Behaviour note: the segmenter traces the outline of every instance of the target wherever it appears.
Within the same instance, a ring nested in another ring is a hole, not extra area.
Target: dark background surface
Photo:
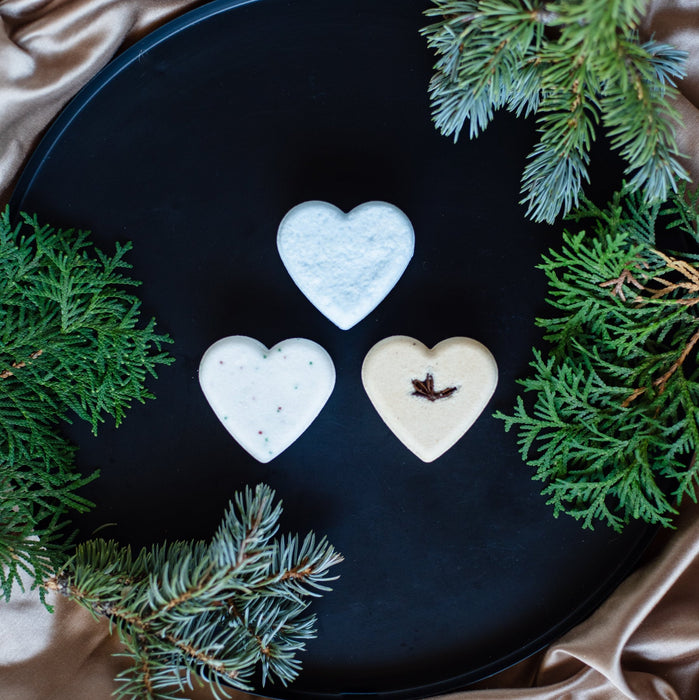
[[[176,362],[151,385],[158,399],[133,408],[118,431],[106,425],[95,438],[84,424],[70,426],[83,470],[99,467],[103,475],[83,492],[98,506],[79,522],[84,537],[105,523],[115,523],[98,534],[141,546],[166,539],[210,537],[234,492],[249,484],[268,482],[285,502],[282,530],[323,533],[346,556],[333,592],[315,603],[320,632],[303,657],[304,671],[291,690],[268,688],[263,692],[280,697],[360,692],[415,697],[462,686],[500,669],[553,640],[597,605],[634,563],[650,531],[637,525],[618,535],[602,527],[586,532],[570,518],[555,520],[517,452],[515,439],[490,415],[498,408],[509,413],[538,335],[532,320],[545,312],[543,275],[534,269],[542,251],[559,241],[562,227],[531,224],[518,203],[520,174],[534,138],[532,125],[501,114],[481,138],[456,144],[438,134],[431,125],[427,89],[433,60],[417,30],[426,24],[421,0],[260,0],[246,4],[218,1],[155,33],[107,68],[59,118],[20,181],[11,207],[38,213],[43,222],[92,230],[97,244],[109,251],[115,241],[133,240],[133,276],[145,281],[139,292],[146,316],[157,316],[159,330],[173,335]],[[373,313],[349,331],[341,331],[312,307],[289,278],[276,251],[276,229],[286,210],[306,199],[326,200],[346,210],[368,200],[386,200],[410,216],[416,232],[416,254],[399,283]],[[328,350],[338,371],[336,389],[318,419],[285,453],[263,466],[230,439],[200,393],[196,371],[202,353],[215,340],[234,333],[252,336],[269,346],[289,337],[309,337]],[[490,406],[462,440],[438,461],[425,465],[403,447],[375,413],[361,386],[360,365],[371,345],[392,334],[412,335],[429,346],[458,334],[486,343],[498,362],[501,380]],[[603,192],[616,171],[602,151],[592,182]]]

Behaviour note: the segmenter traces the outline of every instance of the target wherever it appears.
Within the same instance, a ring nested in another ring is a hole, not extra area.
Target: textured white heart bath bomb
[[[392,336],[377,343],[366,356],[362,368],[362,381],[369,398],[382,419],[401,442],[424,462],[432,462],[454,445],[472,425],[481,413],[494,393],[499,378],[496,360],[487,348],[476,340],[463,337],[454,337],[440,342],[432,350],[413,338],[405,336]]]
[[[258,461],[265,463],[271,460],[292,444],[310,425],[320,412],[333,391],[335,380],[335,369],[329,354],[318,344],[310,340],[297,338],[282,341],[269,350],[257,340],[244,336],[231,336],[215,342],[203,355],[199,369],[200,386],[215,414],[238,443]]]
[[[410,220],[400,209],[386,202],[374,201],[362,204],[347,213],[328,203],[320,201],[307,201],[291,209],[282,220],[278,229],[277,244],[280,256],[288,272],[298,287],[314,306],[341,329],[347,330],[360,321],[378,305],[398,282],[414,252],[414,232]]]

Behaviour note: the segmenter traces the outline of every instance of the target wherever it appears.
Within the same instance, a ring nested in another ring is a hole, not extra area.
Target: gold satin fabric
[[[479,684],[475,689],[443,696],[447,700],[699,700],[699,507],[690,502],[683,507],[676,532],[662,532],[642,564],[588,620],[576,627],[548,649]],[[109,61],[116,51],[176,15],[202,2],[195,0],[0,0],[0,204],[7,202],[17,174],[48,123],[87,80]],[[115,686],[113,678],[123,667],[123,660],[112,655],[119,643],[109,636],[106,625],[63,599],[56,601],[56,614],[50,617],[31,596],[16,596],[10,604],[0,603],[0,700],[107,700]],[[656,0],[649,9],[644,31],[690,52],[687,78],[681,86],[683,95],[679,104],[685,123],[679,139],[696,182],[699,173],[699,0]],[[209,700],[213,696],[204,688],[188,694],[196,700]],[[245,700],[251,696],[234,692],[235,700]]]
[[[0,206],[7,202],[17,173],[45,127],[77,91],[124,46],[136,40],[165,21],[202,2],[194,0],[165,1],[147,0],[0,0],[0,160]]]

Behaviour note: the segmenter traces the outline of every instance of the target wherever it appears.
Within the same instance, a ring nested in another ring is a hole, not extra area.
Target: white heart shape
[[[431,350],[419,341],[407,336],[393,336],[376,343],[366,356],[362,368],[362,381],[369,398],[382,419],[401,442],[424,462],[432,462],[454,445],[474,423],[492,397],[498,381],[497,363],[486,346],[471,338],[455,337],[442,341]]]
[[[258,461],[265,463],[271,460],[292,444],[310,425],[320,412],[333,391],[335,380],[335,368],[329,355],[320,345],[307,339],[295,338],[282,341],[269,350],[257,340],[244,336],[230,336],[217,341],[206,350],[200,362],[199,380],[203,393],[218,418],[237,442]]]
[[[351,328],[373,310],[386,296],[399,280],[414,252],[414,231],[409,219],[399,208],[385,202],[374,201],[361,204],[346,214],[335,206],[321,201],[308,201],[294,207],[285,215],[278,228],[277,243],[280,256],[288,272],[298,287],[315,307],[342,330]]]

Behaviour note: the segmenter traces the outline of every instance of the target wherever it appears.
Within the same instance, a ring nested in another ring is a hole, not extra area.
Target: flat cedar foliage
[[[315,617],[307,611],[311,599],[328,590],[329,568],[342,560],[331,545],[309,533],[301,542],[297,536],[277,536],[281,506],[264,484],[236,496],[211,542],[191,541],[160,544],[133,556],[129,547],[97,538],[73,546],[66,530],[68,514],[92,506],[77,491],[96,474],[83,478],[74,468],[75,449],[59,432],[60,422],[78,418],[89,422],[95,432],[108,415],[119,424],[131,403],[153,397],[144,382],[172,358],[162,350],[169,337],[155,333],[155,322],[140,323],[140,301],[128,291],[137,283],[122,273],[130,267],[123,258],[131,246],[118,244],[112,257],[91,246],[86,232],[57,231],[24,214],[14,226],[7,209],[0,217],[0,583],[6,601],[17,586],[23,587],[23,571],[45,601],[46,591],[59,593],[88,609],[95,617],[106,617],[124,645],[123,654],[133,662],[118,676],[117,698],[140,700],[162,700],[206,683],[217,697],[228,697],[228,688],[251,689],[254,674],[259,673],[260,682],[293,680],[301,669],[297,654],[314,634]]]
[[[696,455],[699,444],[699,373],[697,365],[699,282],[696,194],[688,198],[684,186],[663,205],[648,203],[639,193],[618,192],[608,207],[600,209],[587,200],[571,219],[588,223],[584,230],[564,232],[561,249],[549,251],[539,266],[548,278],[548,302],[556,312],[551,317],[537,319],[548,347],[534,352],[530,375],[520,382],[524,389],[511,415],[499,414],[508,430],[515,429],[523,457],[534,470],[556,515],[567,513],[589,527],[600,521],[619,531],[633,518],[670,527],[678,505],[685,496],[695,500],[698,472]],[[659,248],[670,231],[684,245],[681,252]]]
[[[81,476],[74,467],[75,448],[59,432],[60,423],[78,418],[89,422],[95,432],[108,415],[119,425],[131,403],[153,397],[145,385],[147,376],[155,376],[158,366],[172,362],[162,347],[171,340],[155,332],[155,320],[141,324],[140,303],[130,290],[138,284],[123,273],[131,266],[123,259],[131,245],[118,245],[111,257],[93,247],[86,232],[58,231],[25,214],[14,226],[7,208],[0,216],[0,588],[8,601],[14,585],[21,585],[20,572],[24,571],[39,586],[65,557],[69,540],[66,524],[71,511],[86,511],[92,505],[78,494],[81,486],[97,475]]]

